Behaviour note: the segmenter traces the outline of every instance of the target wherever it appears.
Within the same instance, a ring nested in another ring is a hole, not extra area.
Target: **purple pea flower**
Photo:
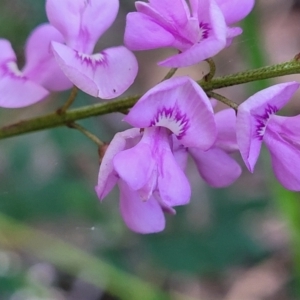
[[[133,126],[141,128],[154,127],[165,127],[174,134],[173,144],[176,143],[187,149],[193,158],[196,164],[201,177],[210,185],[214,187],[223,187],[231,184],[241,175],[241,169],[238,163],[227,153],[238,150],[236,139],[235,120],[236,118],[233,110],[229,109],[218,113],[214,116],[211,102],[205,93],[198,84],[188,77],[174,77],[159,84],[147,92],[134,106],[124,120]]]
[[[300,115],[292,117],[285,117],[275,115],[290,99],[300,85],[296,82],[289,82],[278,84],[263,90],[255,94],[239,106],[237,117],[237,141],[243,159],[250,172],[253,172],[261,147],[264,141],[271,155],[272,166],[276,177],[281,184],[289,190],[300,191],[300,174],[299,170],[300,162],[300,146],[299,142],[300,130]]]
[[[127,15],[127,20],[124,40],[127,47],[132,50],[143,50],[154,49],[164,47],[171,47],[179,50],[180,53],[160,62],[159,65],[169,67],[182,67],[189,66],[202,61],[215,55],[231,43],[232,39],[243,31],[239,28],[230,28],[227,26],[244,18],[251,10],[255,0],[234,1],[228,0],[190,0],[189,4],[184,0],[149,0],[149,3],[138,1],[136,3],[137,12],[132,12]]]
[[[131,109],[127,116],[123,119],[133,126],[138,128],[157,127],[164,127],[169,129],[178,139],[183,146],[188,147],[196,147],[202,150],[208,150],[215,142],[217,131],[212,106],[210,100],[200,86],[188,77],[185,76],[181,77],[175,77],[164,81],[160,83],[146,93],[139,100]]]
[[[211,103],[207,96],[197,83],[187,77],[177,77],[165,81],[148,91],[134,106],[124,120],[137,127],[115,135],[106,152],[100,167],[96,192],[101,201],[117,183],[120,189],[120,207],[123,218],[128,227],[134,231],[142,233],[158,232],[164,229],[165,223],[163,212],[175,213],[173,207],[187,204],[190,199],[191,191],[189,183],[184,173],[189,152],[196,162],[200,174],[206,182],[215,187],[223,187],[230,184],[239,177],[241,170],[240,166],[227,154],[238,149],[235,134],[235,114],[233,110],[225,110],[216,114],[216,123]]]
[[[101,164],[99,172],[98,183],[95,189],[100,201],[109,193],[117,182],[120,190],[120,206],[121,214],[126,224],[131,230],[141,233],[149,233],[158,232],[164,229],[165,225],[165,220],[163,212],[175,213],[173,206],[186,204],[189,200],[190,196],[190,186],[181,168],[177,165],[171,149],[172,147],[171,138],[166,129],[162,128],[147,128],[142,134],[139,129],[133,128],[117,134],[115,136],[108,147]],[[175,150],[177,153],[176,158],[180,159],[180,149]]]
[[[63,41],[62,35],[53,27],[49,24],[42,24],[35,29],[28,38],[25,48],[25,55],[26,63],[23,69],[19,71],[16,61],[16,56],[11,46],[10,42],[4,39],[0,39],[0,107],[15,108],[24,107],[35,103],[46,97],[50,91],[59,91],[67,89],[72,86],[71,82],[67,79],[58,66],[50,49],[50,41]]]
[[[128,49],[123,46],[115,47],[104,50],[99,53],[92,54],[93,50],[98,39],[111,25],[117,16],[119,5],[119,0],[47,0],[46,5],[47,16],[51,24],[59,30],[64,37],[66,45],[61,42],[52,42],[53,51],[59,65],[68,78],[80,89],[93,96],[108,99],[115,98],[124,92],[133,82],[136,76],[138,68],[137,62],[135,57]]]
[[[214,115],[211,103],[207,96],[197,83],[187,77],[177,77],[165,81],[148,91],[135,105],[124,119],[126,121],[133,126],[141,128],[164,127],[174,134],[173,144],[178,144],[185,148],[192,156],[196,164],[201,177],[210,185],[214,187],[223,187],[231,184],[241,175],[241,169],[238,163],[227,153],[238,150],[236,139],[236,135],[235,122],[236,118],[235,113],[232,109],[225,110]],[[128,168],[124,168],[124,172],[128,172]],[[182,156],[188,156],[186,151]],[[141,161],[138,166],[142,166]],[[145,175],[145,170],[141,171]]]

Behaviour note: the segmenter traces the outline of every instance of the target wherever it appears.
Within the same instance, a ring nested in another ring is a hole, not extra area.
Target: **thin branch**
[[[217,93],[211,92],[207,92],[207,94],[208,96],[217,100],[227,105],[232,108],[233,108],[236,112],[238,108],[238,104],[231,100],[230,100],[227,98]]]
[[[67,124],[68,127],[76,129],[82,133],[95,143],[100,147],[104,146],[104,142],[103,142],[95,135],[82,126],[76,123],[72,122]]]
[[[204,76],[203,80],[207,82],[212,80],[215,75],[216,71],[216,66],[214,60],[211,58],[209,58],[205,60],[209,65],[209,67],[210,69],[208,74]]]
[[[57,113],[61,115],[65,113],[70,106],[72,105],[75,100],[78,93],[78,88],[75,86],[74,85],[71,91],[70,95],[68,99],[62,107],[57,110]]]
[[[60,126],[64,126],[75,121],[88,118],[93,116],[97,116],[106,114],[114,112],[121,112],[132,107],[136,102],[140,96],[134,96],[128,97],[119,100],[91,105],[85,106],[78,108],[66,111],[64,114],[60,115],[56,113],[51,113],[43,116],[22,121],[16,123],[11,125],[0,128],[0,139],[11,137],[27,133],[53,128]]]
[[[273,78],[287,75],[298,74],[300,73],[300,61],[293,60],[287,62],[275,65],[263,67],[246,71],[233,74],[225,76],[215,78],[208,82],[197,81],[202,87],[205,91],[209,91],[221,88],[247,83],[260,80]]]
[[[179,68],[171,68],[169,71],[161,81],[164,81],[171,78],[176,72],[178,69]]]

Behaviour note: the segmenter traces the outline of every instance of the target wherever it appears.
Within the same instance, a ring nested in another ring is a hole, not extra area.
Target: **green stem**
[[[87,118],[106,114],[114,112],[121,112],[132,107],[141,96],[142,95],[138,95],[108,102],[91,105],[69,110],[62,114],[53,113],[39,117],[23,121],[7,126],[0,128],[0,139],[2,139],[14,136],[41,130],[62,126],[74,121]],[[207,92],[217,89],[250,82],[287,75],[296,74],[300,73],[300,61],[294,60],[279,64],[246,71],[226,76],[215,78],[208,82],[197,81],[206,92]]]
[[[163,81],[164,81],[171,78],[176,72],[178,69],[179,68],[173,68],[169,70],[169,71],[162,80]]]
[[[73,103],[75,100],[78,93],[78,88],[75,86],[74,85],[72,89],[69,97],[65,104],[59,109],[57,111],[58,114],[64,114],[67,110]]]
[[[82,126],[76,123],[72,122],[73,123],[67,124],[68,127],[76,129],[82,133],[91,140],[99,147],[105,146],[104,145],[104,144],[97,136],[93,134]]]
[[[70,110],[61,115],[56,113],[52,113],[39,117],[26,120],[7,126],[0,128],[0,139],[2,139],[36,131],[43,130],[60,126],[64,126],[77,120],[88,118],[94,116],[102,115],[114,112],[120,112],[124,110],[132,107],[136,102],[140,96],[134,96],[119,100],[91,105],[86,106]]]
[[[206,61],[209,65],[209,69],[210,69],[208,74],[203,78],[203,81],[211,81],[215,75],[216,71],[216,66],[214,60],[212,58],[208,58],[207,60],[206,58]]]
[[[207,94],[208,96],[217,100],[227,105],[232,108],[233,108],[236,112],[238,108],[238,104],[231,100],[230,100],[227,98],[217,93],[211,92],[207,92]]]
[[[275,65],[263,67],[242,72],[230,75],[215,78],[208,82],[202,82],[201,84],[202,88],[206,91],[210,91],[216,89],[247,83],[255,81],[283,76],[287,75],[296,74],[300,74],[300,61],[294,60],[291,61]]]

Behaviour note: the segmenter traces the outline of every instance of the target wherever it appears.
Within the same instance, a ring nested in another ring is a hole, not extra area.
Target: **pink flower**
[[[154,49],[164,47],[170,47],[178,49],[180,53],[160,62],[159,65],[169,67],[182,67],[189,66],[214,56],[231,43],[231,40],[242,32],[240,28],[230,28],[227,26],[242,19],[249,13],[253,6],[254,0],[235,1],[227,0],[190,0],[188,5],[185,0],[149,0],[149,4],[144,2],[138,1],[136,3],[137,12],[128,13],[125,34],[125,45],[132,50],[143,50]]]
[[[124,119],[127,122],[133,126],[141,128],[163,127],[168,129],[173,135],[173,149],[180,147],[184,148],[186,152],[181,152],[181,157],[190,153],[196,164],[201,177],[210,185],[214,187],[223,187],[231,184],[241,175],[241,169],[237,162],[228,153],[238,150],[236,139],[235,116],[235,112],[231,109],[225,110],[214,115],[211,102],[205,93],[198,84],[188,77],[175,77],[159,84],[150,90],[137,102]]]
[[[133,126],[141,128],[164,127],[174,134],[173,144],[178,144],[185,148],[192,156],[196,164],[201,177],[210,185],[214,187],[223,187],[231,184],[241,175],[241,168],[237,163],[228,153],[238,149],[236,140],[235,129],[235,112],[231,109],[225,110],[219,113],[214,116],[211,103],[204,91],[194,81],[187,77],[177,77],[165,81],[148,91],[135,105],[124,119],[126,121]]]
[[[93,96],[108,99],[115,98],[124,92],[133,82],[136,76],[138,68],[136,59],[132,53],[126,48],[122,46],[110,48],[98,53],[92,54],[93,50],[98,39],[111,25],[116,18],[119,6],[118,0],[47,0],[46,5],[47,16],[51,24],[59,30],[64,37],[66,45],[61,42],[52,42],[53,51],[59,65],[68,78],[80,89]]]
[[[197,165],[200,175],[212,186],[221,187],[231,184],[241,173],[240,166],[227,154],[237,149],[235,133],[235,114],[233,110],[226,110],[216,115],[216,122],[210,101],[202,89],[194,81],[187,77],[177,77],[165,81],[148,91],[135,105],[124,119],[132,125],[140,128],[131,129],[115,135],[106,152],[101,165],[96,190],[98,197],[102,200],[111,190],[116,183],[119,185],[121,214],[128,227],[137,232],[144,233],[158,232],[164,229],[165,223],[163,212],[175,213],[173,207],[187,204],[190,199],[191,191],[189,183],[184,173],[187,161],[188,151],[192,155]]]
[[[175,213],[173,206],[182,205],[186,204],[190,198],[190,186],[181,168],[177,165],[176,160],[172,152],[171,138],[166,129],[162,128],[147,128],[143,134],[137,129],[132,129],[116,134],[108,147],[100,167],[98,181],[96,188],[97,196],[102,200],[110,191],[117,182],[120,189],[120,208],[123,219],[129,228],[134,231],[141,233],[151,233],[163,230],[165,226],[165,220],[163,212]]]
[[[138,128],[157,127],[161,126],[169,129],[178,139],[183,146],[188,147],[196,147],[202,150],[207,150],[214,144],[217,132],[212,106],[206,94],[198,84],[188,77],[174,77],[157,85],[146,93],[131,109],[127,116],[123,119],[133,126]]]
[[[25,48],[25,53],[26,63],[23,69],[19,71],[16,61],[16,56],[11,46],[10,42],[4,39],[0,39],[0,106],[10,108],[24,107],[35,103],[43,99],[49,94],[48,90],[53,91],[59,91],[67,89],[71,87],[71,82],[67,79],[58,66],[50,49],[50,41],[61,41],[64,39],[57,30],[49,24],[44,24],[37,27],[28,38]]]
[[[287,189],[298,191],[300,190],[300,173],[299,169],[300,163],[300,146],[299,142],[300,130],[300,116],[288,117],[279,116],[275,115],[290,99],[300,85],[296,82],[289,82],[272,86],[255,94],[239,106],[237,117],[237,140],[242,157],[249,171],[253,172],[261,146],[264,141],[271,155],[272,165],[275,175],[279,182]]]

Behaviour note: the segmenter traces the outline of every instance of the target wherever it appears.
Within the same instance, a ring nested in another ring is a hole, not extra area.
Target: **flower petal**
[[[134,50],[141,50],[154,49],[162,47],[170,47],[174,43],[175,39],[173,35],[148,16],[137,12],[132,12],[127,15],[126,19],[126,23],[124,39],[124,43],[129,49]],[[137,26],[137,24],[143,24],[143,26]]]
[[[159,84],[147,92],[134,106],[124,120],[135,127],[143,128],[155,126],[160,126],[165,127],[171,130],[185,147],[198,147],[205,150],[211,147],[215,140],[216,136],[216,127],[212,107],[208,98],[202,89],[192,80],[188,77],[175,77]]]
[[[140,138],[140,130],[133,128],[135,129],[130,129],[123,132],[117,133],[112,140],[107,149],[101,163],[98,176],[98,182],[95,188],[97,194],[99,199],[101,200],[109,193],[116,183],[118,179],[118,177],[113,165],[113,159],[115,155],[127,148],[128,144],[134,143],[134,144],[138,142]]]
[[[8,40],[4,39],[0,39],[0,66],[5,63],[9,61],[16,61],[16,56],[14,51],[12,48],[11,44]]]
[[[215,118],[217,129],[217,138],[215,144],[215,146],[220,148],[226,151],[230,152],[239,150],[237,143],[236,134],[236,115],[234,110],[230,108],[229,109],[225,109],[215,114]]]
[[[28,38],[25,49],[26,64],[22,70],[24,75],[49,90],[54,91],[60,91],[68,89],[72,87],[72,84],[66,76],[62,72],[57,63],[51,50],[51,41],[64,42],[63,36],[54,27],[49,24],[42,24],[35,29]]]
[[[172,140],[173,144],[172,151],[176,162],[179,167],[184,171],[186,167],[187,164],[188,154],[187,148],[183,146],[177,138],[173,135],[172,136]]]
[[[90,50],[96,44],[99,38],[112,24],[115,20],[117,16],[119,8],[119,0],[88,0],[90,1],[83,1],[86,2],[86,7],[82,16],[80,37],[86,46],[86,44],[90,44]],[[81,51],[89,53],[89,47],[85,46],[87,50],[83,49]],[[75,0],[68,0],[73,1]]]
[[[198,41],[199,37],[199,21],[195,18],[191,18],[189,9],[186,2],[183,0],[177,0],[173,1],[167,0],[158,1],[150,1],[150,4],[142,2],[136,2],[137,13],[133,13],[128,15],[125,33],[125,41],[130,49],[141,50],[152,49],[162,47],[174,47],[182,51],[190,47],[193,43]],[[172,6],[172,10],[169,9],[170,5]],[[140,24],[140,26],[136,26],[136,24]]]
[[[228,26],[227,30],[226,39],[227,37],[226,43],[226,47],[229,47],[232,43],[233,39],[237,36],[242,34],[243,31],[242,28],[238,27],[234,27],[230,28]]]
[[[227,25],[230,25],[234,23],[238,22],[244,18],[250,13],[253,8],[255,1],[256,0],[215,0],[221,9],[224,15]]]
[[[142,2],[137,2],[136,5],[138,12],[129,14],[127,18],[127,23],[125,33],[125,43],[130,49],[137,50],[141,50],[152,49],[162,47],[173,47],[179,50],[180,54],[175,55],[159,63],[159,65],[170,67],[185,67],[199,62],[216,54],[226,46],[226,37],[227,27],[222,13],[218,5],[213,0],[205,0],[201,1],[201,6],[193,0],[191,3],[191,12],[185,0],[178,0],[174,1],[168,0],[151,0],[149,4]]]
[[[183,26],[187,23],[188,19],[187,16],[190,12],[189,13],[189,9],[185,0],[149,0],[150,5],[148,5],[143,2],[136,2],[136,7],[139,12],[142,12],[147,14],[147,11],[145,11],[145,8],[150,7],[154,10],[158,12],[164,18],[166,22],[176,24],[178,24],[178,26]],[[172,9],[169,8],[172,7]]]
[[[236,131],[237,143],[242,157],[249,171],[252,172],[254,171],[254,167],[256,163],[261,149],[262,139],[256,135],[257,127],[256,123],[253,117],[248,110],[241,107],[245,102],[240,105],[238,110],[236,122]]]
[[[65,39],[67,44],[71,47],[75,47],[77,42],[78,36],[81,30],[81,14],[84,9],[85,5],[84,0],[63,0],[65,1],[57,0],[46,0],[46,11],[49,22],[63,35]],[[80,48],[76,50],[81,50]]]
[[[254,166],[257,160],[260,150],[263,136],[265,128],[270,117],[287,103],[298,88],[300,83],[294,82],[287,82],[270,87],[259,92],[250,97],[250,98],[241,104],[238,109],[237,120],[237,140],[241,154],[246,165],[251,172],[253,172]]]
[[[152,134],[145,134],[145,132],[141,140],[137,145],[132,148],[123,151],[119,153],[115,156],[113,160],[114,168],[122,180],[128,184],[131,189],[136,190],[142,189],[144,185],[148,183],[156,169],[156,163],[153,157],[152,152],[153,143],[156,141],[152,139]]]
[[[18,108],[28,106],[33,104],[41,100],[47,96],[49,92],[41,86],[30,80],[25,77],[16,75],[10,72],[5,72],[7,73],[1,75],[0,82],[0,107],[11,108]]]
[[[214,1],[209,0],[205,0],[199,5],[198,10],[198,27],[200,22],[209,25],[209,32],[208,37],[196,42],[190,47],[186,49],[179,54],[173,56],[165,60],[160,62],[159,65],[167,67],[183,67],[192,65],[200,62],[215,55],[223,49],[226,45],[226,37],[227,27],[222,13],[220,9]]]
[[[293,95],[299,87],[299,83],[295,81],[291,82],[288,82],[275,85],[260,91],[255,94],[249,98],[239,106],[239,110],[248,111],[253,115],[261,115],[265,114],[265,110],[268,105],[275,107],[277,111],[281,109],[286,103],[288,103]]]
[[[193,158],[196,164],[198,171],[203,179],[211,186],[216,188],[225,187],[232,184],[241,174],[241,168],[237,162],[229,155],[221,149],[217,148],[212,148],[207,151],[202,151],[196,148],[189,148],[189,151]]]
[[[118,184],[120,189],[120,208],[123,219],[127,226],[132,230],[136,232],[145,234],[148,233],[153,233],[161,231],[165,228],[165,220],[163,212],[161,207],[157,201],[152,197],[147,201],[142,201],[139,197],[137,192],[130,189],[121,179]]]
[[[33,104],[41,100],[47,96],[49,92],[41,86],[25,77],[23,73],[18,69],[16,62],[16,56],[13,50],[9,41],[4,39],[0,39],[0,107],[12,108],[16,108],[23,107]]]
[[[60,31],[64,37],[68,46],[78,51],[88,53],[86,54],[91,54],[98,39],[111,25],[115,19],[118,11],[119,5],[118,0],[92,0],[88,1],[82,0],[47,0],[46,5],[46,11],[50,23]]]
[[[158,150],[159,156],[157,159],[161,161],[158,162],[159,166],[158,187],[161,199],[164,204],[171,207],[179,205],[183,205],[187,204],[190,200],[191,194],[191,190],[190,185],[184,173],[180,167],[175,160],[168,143],[164,138],[161,142]]]
[[[105,99],[109,99],[117,97],[127,90],[129,86],[133,83],[137,73],[138,67],[136,59],[132,53],[126,48],[122,46],[107,49],[97,54],[89,55],[78,52],[66,46],[59,43],[53,42],[52,45],[55,57],[62,70],[65,74],[78,88],[95,97],[99,97]]]
[[[190,66],[200,62],[206,59],[214,56],[226,47],[226,39],[221,36],[221,39],[207,39],[202,41],[198,44],[195,44],[185,51],[179,54],[174,55],[167,59],[159,62],[158,65],[161,66],[173,68],[178,68]],[[227,35],[224,33],[224,37]]]
[[[299,145],[295,145],[285,140],[276,132],[267,128],[264,137],[264,141],[267,147],[270,152],[272,161],[272,166],[276,177],[281,184],[286,188],[290,190],[296,191],[300,191],[300,168],[299,170],[300,162],[300,149]]]
[[[273,115],[268,124],[268,126],[272,131],[276,131],[283,139],[293,144],[298,145],[300,146],[299,135],[300,137],[300,115],[295,116],[291,117],[287,117],[275,115]]]

